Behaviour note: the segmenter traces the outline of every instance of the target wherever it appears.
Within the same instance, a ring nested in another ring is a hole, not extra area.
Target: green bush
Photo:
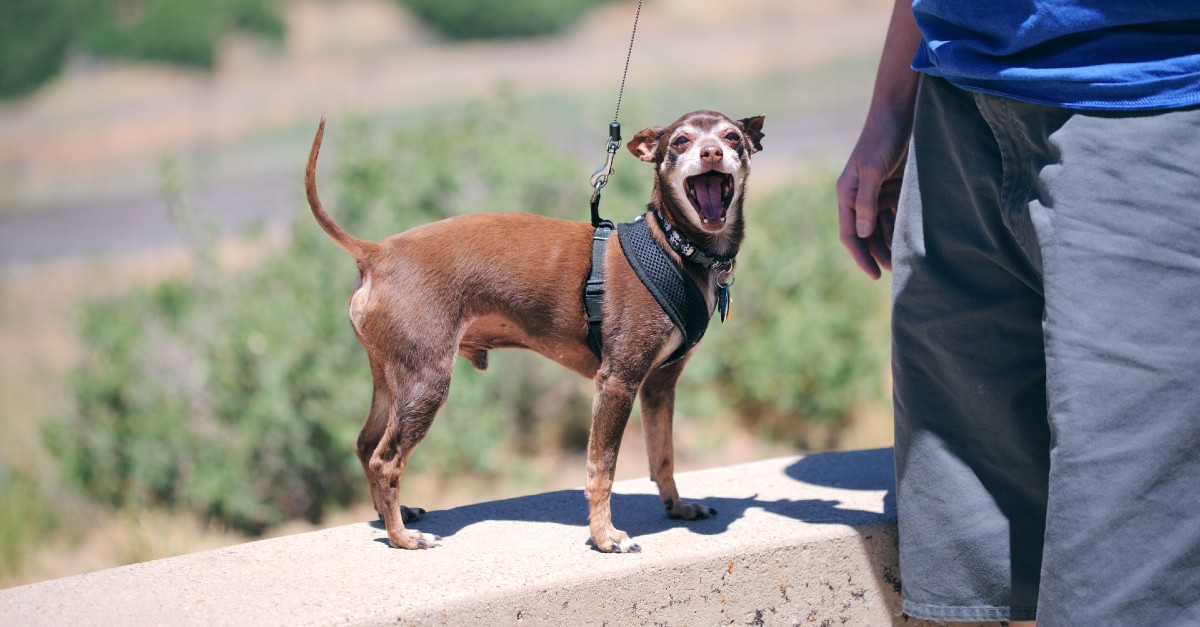
[[[61,70],[67,50],[74,46],[101,58],[122,58],[173,63],[202,68],[212,68],[220,39],[232,30],[251,32],[277,39],[284,35],[284,25],[276,0],[5,0],[0,5],[0,98],[26,94],[52,78]]]
[[[444,36],[453,39],[500,39],[533,37],[554,33],[577,21],[587,10],[603,0],[514,0],[506,2],[497,2],[490,0],[398,0],[425,22]]]
[[[0,97],[10,97],[28,92],[56,75],[61,69],[67,48],[76,34],[78,14],[82,3],[77,0],[4,0],[0,5]]]
[[[224,35],[235,28],[279,39],[285,31],[275,0],[144,0],[134,4],[132,10],[114,2],[85,28],[85,46],[97,56],[166,62],[209,69],[214,65],[217,46]]]
[[[202,514],[238,529],[257,531],[288,518],[319,520],[327,507],[350,502],[357,465],[345,455],[353,436],[333,419],[337,379],[327,375],[328,363],[315,358],[316,348],[311,342],[295,342],[290,334],[312,335],[325,321],[297,304],[293,289],[279,289],[274,281],[305,280],[276,265],[255,276],[234,277],[221,289],[173,280],[122,298],[92,303],[82,314],[82,339],[89,348],[72,381],[77,407],[73,416],[48,425],[47,444],[64,465],[65,477],[101,502],[115,506],[164,505]],[[262,289],[261,302],[239,302],[238,295]]]
[[[739,254],[729,319],[724,325],[714,318],[700,349],[683,375],[688,389],[721,391],[721,405],[731,408],[745,423],[773,439],[804,443],[808,422],[836,427],[851,405],[881,401],[884,369],[889,352],[886,282],[872,283],[858,271],[839,242],[833,177],[817,177],[764,196],[752,195],[747,212],[747,241]],[[684,402],[691,412],[705,413],[703,408]]]
[[[57,518],[40,491],[39,483],[33,474],[22,472],[15,472],[0,466],[0,506],[0,575],[9,575],[17,572],[28,550],[51,532],[57,525]]]
[[[276,255],[243,272],[221,274],[211,267],[203,230],[194,231],[201,271],[191,280],[175,279],[85,308],[80,331],[87,349],[73,379],[74,411],[52,422],[46,439],[69,479],[89,495],[114,507],[157,505],[195,513],[237,528],[256,532],[288,518],[320,519],[327,510],[368,494],[352,447],[371,400],[370,372],[344,312],[357,273],[353,261],[320,230],[306,210],[299,213],[288,244]],[[883,294],[855,275],[837,244],[830,180],[751,200],[750,239],[739,261],[732,320],[723,326],[715,322],[680,388],[681,409],[696,416],[737,416],[771,434],[789,438],[806,419],[835,422],[850,403],[878,397],[884,346],[876,338]],[[501,100],[451,113],[384,139],[363,124],[331,119],[321,174],[333,173],[324,190],[328,209],[347,230],[363,238],[378,239],[429,220],[478,211],[521,211],[587,220],[588,168],[550,146],[536,120],[523,119],[509,102]],[[498,478],[522,473],[508,458],[549,447],[584,448],[590,415],[591,384],[538,355],[520,351],[495,351],[488,372],[478,373],[459,359],[448,404],[411,462],[410,471],[446,477]],[[649,167],[623,154],[618,175],[605,190],[605,216],[624,222],[640,212],[649,194]],[[177,203],[176,220],[187,223],[186,204]]]

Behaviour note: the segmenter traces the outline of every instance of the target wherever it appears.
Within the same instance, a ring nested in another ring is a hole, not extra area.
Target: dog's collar
[[[655,207],[654,212],[659,226],[663,232],[669,246],[684,259],[706,270],[717,270],[727,273],[732,271],[734,264],[734,257],[721,256],[705,252],[685,238],[680,231],[667,222],[659,209]]]

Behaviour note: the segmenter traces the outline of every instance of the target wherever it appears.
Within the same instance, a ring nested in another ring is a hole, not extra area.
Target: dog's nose
[[[701,147],[700,158],[702,162],[707,165],[715,165],[723,159],[723,152],[720,146],[715,144],[711,144]]]

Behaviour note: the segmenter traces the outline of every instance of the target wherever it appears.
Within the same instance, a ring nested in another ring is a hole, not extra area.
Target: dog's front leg
[[[604,552],[640,552],[641,548],[626,533],[615,528],[612,523],[611,508],[611,491],[614,480],[616,461],[623,433],[631,411],[637,385],[630,377],[616,374],[606,363],[595,376],[596,390],[593,406],[593,418],[589,435],[586,491],[589,502],[589,526],[592,540],[597,548]]]
[[[685,359],[668,366],[652,370],[643,385],[641,392],[642,420],[649,461],[650,476],[658,486],[661,500],[667,515],[673,519],[696,520],[716,515],[716,510],[698,503],[685,503],[681,500],[673,477],[674,469],[673,442],[673,414],[676,384],[682,371]]]

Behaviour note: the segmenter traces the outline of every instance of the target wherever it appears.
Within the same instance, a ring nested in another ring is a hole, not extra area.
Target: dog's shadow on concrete
[[[684,500],[699,502],[715,509],[718,515],[703,520],[687,521],[668,519],[657,495],[612,493],[613,524],[636,538],[651,535],[675,528],[682,528],[699,535],[716,535],[727,531],[732,523],[754,508],[808,523],[856,526],[887,522],[895,518],[893,452],[891,448],[814,455],[801,458],[786,468],[784,474],[795,482],[795,496],[769,500],[757,497],[729,497],[713,494],[683,493]],[[587,501],[582,489],[558,491],[427,512],[421,519],[409,526],[423,532],[448,537],[471,525],[496,520],[554,523],[581,527],[586,535],[587,519]],[[846,490],[885,491],[882,512],[841,507],[841,501],[807,496],[815,485]],[[374,526],[383,530],[382,522],[375,521]]]

